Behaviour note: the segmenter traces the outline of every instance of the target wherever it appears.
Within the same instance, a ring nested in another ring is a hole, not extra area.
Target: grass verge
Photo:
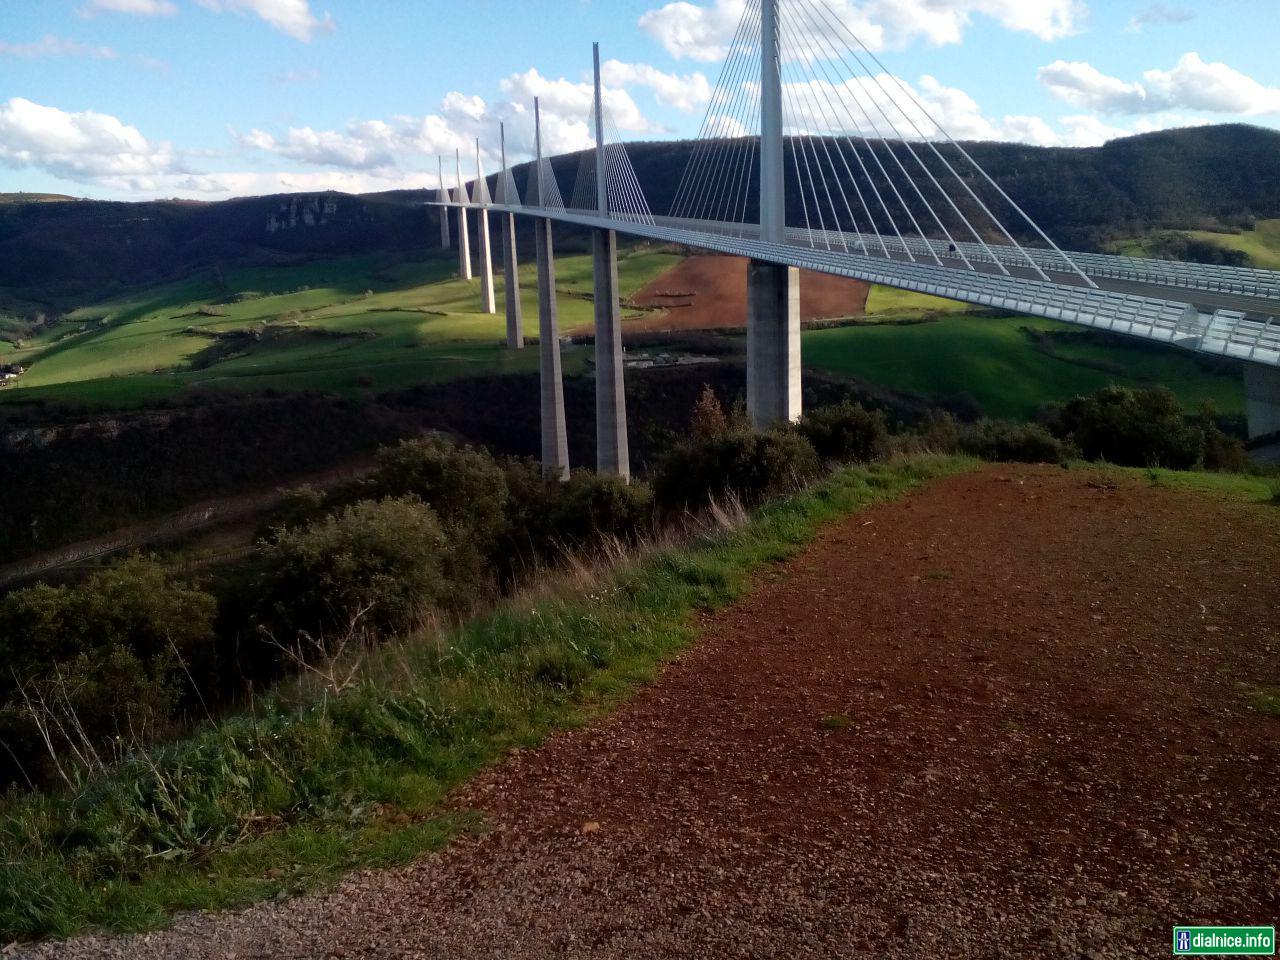
[[[1132,477],[1141,477],[1154,486],[1165,486],[1225,498],[1231,500],[1263,504],[1280,504],[1280,482],[1273,477],[1233,473],[1223,473],[1207,471],[1180,471],[1161,468],[1121,468],[1091,464],[1088,467],[1101,471],[1115,470]]]
[[[1264,714],[1280,720],[1280,686],[1265,686],[1252,689],[1249,698],[1250,703],[1255,709]]]
[[[598,577],[584,573],[442,634],[411,638],[348,665],[331,665],[260,703],[252,713],[226,720],[168,748],[136,758],[109,775],[59,795],[10,797],[0,807],[0,941],[69,935],[91,927],[123,932],[158,926],[175,910],[226,908],[317,888],[355,867],[398,865],[441,846],[460,831],[484,829],[476,817],[440,808],[447,791],[515,747],[535,745],[554,729],[581,724],[616,705],[694,638],[692,613],[728,604],[747,590],[752,572],[796,553],[824,522],[900,495],[926,481],[973,466],[960,458],[917,458],[889,464],[842,470],[801,494],[766,506],[735,526],[681,545],[656,547]]]

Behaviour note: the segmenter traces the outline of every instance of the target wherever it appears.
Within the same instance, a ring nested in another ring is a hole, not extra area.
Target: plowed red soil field
[[[954,477],[831,526],[808,550],[764,574],[748,599],[702,623],[699,641],[625,708],[599,724],[561,735],[478,778],[455,802],[484,811],[493,829],[404,870],[356,875],[331,893],[227,916],[184,918],[173,931],[138,940],[60,945],[49,956],[193,957],[638,958],[1115,958],[1168,956],[1175,922],[1276,923],[1280,908],[1280,720],[1251,704],[1250,689],[1280,683],[1280,513],[1081,470],[1002,466]]]
[[[627,333],[644,332],[740,328],[745,325],[747,260],[736,257],[703,255],[687,258],[641,290],[629,300],[636,306],[661,309],[665,312],[626,322],[625,329]],[[869,289],[868,283],[801,271],[801,321],[859,316],[864,315]]]

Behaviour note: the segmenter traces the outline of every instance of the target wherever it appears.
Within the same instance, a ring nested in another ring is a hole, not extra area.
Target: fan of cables
[[[606,212],[612,218],[640,223],[653,224],[654,219],[618,129],[614,122],[606,100],[602,110],[604,125],[603,165],[605,177],[605,194]],[[597,172],[597,149],[582,152],[569,207],[585,211],[598,211],[600,207],[600,195]],[[594,134],[594,110],[591,125]]]
[[[860,255],[975,268],[977,263],[991,264],[1008,275],[1007,262],[1026,267],[1047,281],[1046,268],[1085,275],[933,115],[913,88],[886,68],[826,0],[777,0],[783,107],[787,242]],[[758,220],[762,0],[748,0],[673,202],[670,217],[718,232],[730,231],[749,236]],[[1053,258],[1033,258],[1014,236],[1006,221],[1054,252]]]

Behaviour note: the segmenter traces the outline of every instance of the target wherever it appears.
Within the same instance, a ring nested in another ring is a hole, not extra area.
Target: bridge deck
[[[1189,284],[1208,282],[1159,261],[1138,261],[1138,266],[1108,265],[1106,257],[1092,262],[1098,271],[1127,272],[1125,276],[1096,275],[1082,263],[1099,288],[1094,290],[1059,260],[1052,281],[1041,280],[1031,267],[1005,264],[1008,276],[991,260],[971,259],[975,269],[956,268],[912,259],[904,250],[874,256],[852,252],[861,245],[847,242],[850,236],[791,229],[786,243],[774,244],[759,239],[757,225],[645,218],[605,217],[590,211],[510,205],[481,205],[436,202],[429,204],[540,217],[590,228],[609,229],[637,236],[826,273],[1162,342],[1197,352],[1271,366],[1280,366],[1280,325],[1270,317],[1280,306],[1280,293],[1273,299],[1245,292],[1244,280],[1235,291],[1211,290]],[[1268,271],[1250,271],[1262,275],[1254,289],[1264,290]],[[1055,258],[1053,252],[1040,250],[1037,254]]]

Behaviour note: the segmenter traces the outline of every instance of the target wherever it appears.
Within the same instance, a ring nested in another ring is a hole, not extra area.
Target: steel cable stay
[[[959,175],[937,148],[923,133],[907,111],[901,105],[891,91],[886,89],[880,78],[873,73],[855,50],[850,49],[851,54],[863,72],[890,101],[916,133],[987,215],[998,230],[1008,238],[1042,279],[1048,279],[1028,254],[1019,247],[1011,235],[985,204]],[[1009,271],[990,248],[986,241],[942,186],[929,168],[916,154],[909,141],[881,109],[896,134],[913,156],[937,189],[997,267],[1007,275]],[[836,25],[847,28],[839,19],[832,17],[823,0],[797,0],[806,11],[811,23],[821,27],[814,19],[814,9],[818,10],[828,26],[832,26],[831,19],[836,20]],[[879,110],[879,99],[872,97]]]
[[[820,131],[817,139],[825,155],[842,200],[852,226],[855,238],[862,248],[864,255],[870,255],[865,239],[860,230],[857,218],[850,204],[841,179],[832,159],[828,142],[830,138]],[[817,78],[810,73],[810,77],[797,85],[802,92],[808,106],[811,110],[813,116],[821,119],[828,129],[833,126],[822,113],[821,107],[813,93],[813,88],[817,83]],[[833,215],[842,245],[847,252],[848,244],[843,231],[839,231],[839,217],[825,176],[823,176],[823,186],[833,210]],[[844,164],[850,180],[857,186],[846,160]],[[864,211],[871,217],[863,200]],[[884,252],[888,258],[888,251],[886,246]],[[817,164],[821,172],[821,163]],[[881,237],[881,246],[885,246]],[[860,187],[858,191],[861,200]],[[839,145],[837,140],[837,153]],[[799,62],[804,63],[803,58]]]
[[[1074,260],[1057,245],[1004,189],[969,153],[960,142],[956,141],[942,125],[924,106],[908,85],[884,67],[878,56],[866,46],[856,34],[841,22],[843,28],[885,74],[891,77],[946,139],[983,178],[1026,222],[1068,266],[1071,271],[1077,274],[1096,290],[1095,282],[1084,273]]]
[[[950,245],[970,270],[977,270],[958,243],[933,205],[929,202],[920,186],[910,174],[862,103],[862,99],[852,92],[847,83],[843,89],[849,90],[860,109],[908,182]],[[891,130],[896,141],[903,147],[932,183],[935,188],[955,213],[981,243],[977,232],[961,212],[924,163],[887,113],[877,98],[869,95],[864,83],[855,77],[856,71],[850,70],[850,81],[856,84]],[[848,70],[848,64],[823,31],[819,30],[815,34],[821,44],[834,53],[836,59]],[[931,249],[927,236],[921,233],[922,238]]]
[[[849,99],[856,105],[881,147],[889,156],[943,232],[950,237],[937,214],[907,171],[897,155],[858,97],[850,95]],[[910,206],[903,197],[900,190],[867,137],[863,133],[862,137],[869,153],[912,224],[916,233],[939,266],[944,266],[933,247]],[[910,257],[910,250],[895,221],[894,226],[904,249]],[[781,4],[780,9],[784,22],[793,23],[786,14],[786,4]],[[834,88],[848,91],[848,84],[842,86],[833,84]],[[967,266],[972,270],[974,266],[964,257]],[[855,120],[854,128],[860,130]]]
[[[734,71],[728,78],[731,87],[719,92],[708,110],[714,111],[716,103],[722,98],[728,109],[714,115],[700,176],[696,182],[698,192],[702,195],[685,212],[691,219],[709,219],[717,204],[713,189],[722,189],[726,181],[719,175],[727,162],[731,162],[732,147],[727,142],[730,134],[736,132],[734,125],[745,127],[743,119],[759,109],[753,110],[751,91],[748,81],[756,65],[754,54],[756,47],[748,40],[741,43]],[[759,28],[759,3],[749,6],[743,21],[745,39],[751,37]]]
[[[814,187],[808,156],[805,146],[805,138],[794,121],[799,116],[789,86],[784,80],[782,87],[784,110],[789,110],[793,119],[791,136],[786,138],[791,150],[796,174],[796,186],[801,200],[810,246],[816,246],[816,241],[809,213],[810,209],[805,187],[805,178],[801,168],[801,161],[808,176],[810,190]],[[813,199],[814,215],[819,223],[819,231],[825,234],[824,224],[815,189]],[[784,132],[786,127],[784,111]],[[797,153],[802,159],[797,160]]]
[[[705,162],[705,155],[709,149],[709,135],[717,118],[716,109],[721,97],[730,89],[725,80],[740,71],[745,38],[749,35],[751,23],[759,11],[759,0],[751,0],[746,6],[725,60],[701,127],[694,143],[694,149],[686,166],[671,206],[671,216],[679,218],[688,216],[695,183],[701,179],[701,172]]]

